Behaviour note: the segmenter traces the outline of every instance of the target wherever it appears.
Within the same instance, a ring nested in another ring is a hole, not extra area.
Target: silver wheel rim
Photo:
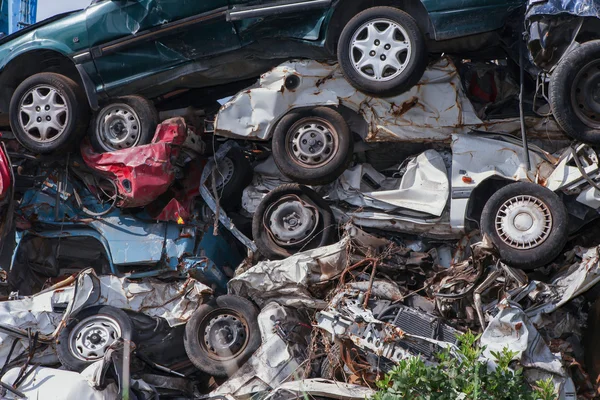
[[[226,157],[218,162],[216,166],[215,177],[215,184],[217,190],[222,190],[231,180],[233,176],[235,171],[235,167],[233,162],[230,158]]]
[[[119,103],[108,106],[102,109],[97,119],[96,127],[96,133],[104,150],[108,151],[112,151],[134,147],[139,144],[141,136],[141,123],[133,108],[126,104]]]
[[[307,204],[295,195],[289,195],[283,197],[268,208],[264,218],[264,222],[273,239],[277,244],[285,247],[290,246],[298,246],[302,245],[312,238],[316,232],[319,221],[319,213],[317,209]]]
[[[21,128],[30,139],[39,143],[44,143],[56,140],[64,133],[69,117],[69,109],[65,98],[55,87],[48,85],[38,85],[28,91],[21,99],[19,103],[19,116],[18,120]]]
[[[502,241],[511,247],[522,250],[532,249],[538,246],[548,238],[551,232],[553,222],[550,210],[546,204],[536,197],[525,195],[519,195],[508,200],[501,206],[496,215],[495,224],[496,230]]]
[[[296,164],[307,167],[316,167],[324,165],[334,157],[337,151],[337,142],[333,127],[325,120],[319,118],[306,118],[295,124],[290,130],[288,137],[288,152]]]
[[[406,68],[411,59],[412,51],[412,45],[406,30],[399,24],[391,20],[382,18],[369,21],[356,30],[350,43],[350,55],[353,68],[363,77],[371,81],[389,81],[399,76]]]
[[[109,346],[122,336],[120,325],[113,317],[96,315],[88,317],[79,322],[71,332],[69,336],[69,350],[75,357],[83,361],[88,361],[101,359],[105,354]]]

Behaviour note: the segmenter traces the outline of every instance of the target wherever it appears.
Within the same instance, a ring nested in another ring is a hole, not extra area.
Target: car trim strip
[[[92,61],[91,53],[90,51],[86,51],[73,55],[72,57],[75,64],[82,64],[88,61]]]
[[[277,14],[289,13],[299,11],[304,11],[312,9],[324,8],[332,4],[332,0],[307,0],[303,1],[298,1],[275,5],[235,8],[227,13],[227,21],[236,21],[251,18],[264,17]]]
[[[226,17],[228,7],[221,7],[221,8],[166,24],[137,34],[133,37],[129,36],[125,38],[116,40],[100,46],[99,51],[94,51],[93,53],[95,57],[100,57],[104,55],[116,52],[130,46],[137,44],[141,42],[153,40],[160,36],[185,28],[191,25],[197,24],[205,21],[222,17]]]
[[[452,194],[451,198],[454,199],[469,199],[473,190],[472,188],[453,188],[452,190]]]

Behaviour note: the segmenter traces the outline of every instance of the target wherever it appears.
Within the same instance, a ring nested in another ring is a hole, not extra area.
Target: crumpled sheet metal
[[[269,391],[286,381],[303,375],[304,369],[302,365],[305,360],[303,354],[305,349],[303,344],[292,341],[287,342],[277,334],[276,326],[280,323],[287,324],[296,324],[303,320],[298,312],[294,309],[271,302],[262,309],[257,319],[262,340],[262,344],[247,362],[224,383],[210,394],[211,396],[224,395],[229,395],[235,398],[245,398],[257,393]]]
[[[550,313],[554,311],[576,297],[584,293],[600,282],[600,247],[585,249],[577,246],[574,251],[577,256],[581,257],[581,261],[573,264],[569,268],[555,276],[550,283],[546,292],[547,295],[552,297],[552,300],[532,310],[527,310],[528,315],[532,316],[539,313]]]
[[[175,179],[175,170],[172,160],[179,154],[181,145],[185,142],[187,135],[187,128],[183,118],[175,118],[164,122],[158,126],[151,144],[105,153],[96,153],[87,140],[82,144],[81,153],[85,163],[92,169],[104,175],[116,183],[119,193],[120,199],[117,205],[122,208],[129,208],[146,206],[167,190],[173,183]]]
[[[185,324],[196,310],[203,302],[204,297],[212,294],[212,289],[192,278],[166,283],[158,279],[150,278],[133,281],[126,278],[119,278],[111,275],[98,277],[92,271],[88,277],[93,281],[94,289],[92,296],[99,296],[97,301],[92,305],[108,305],[119,308],[143,313],[150,316],[164,318],[171,327]]]
[[[275,124],[292,109],[305,107],[326,106],[344,106],[364,117],[368,125],[366,130],[358,133],[368,142],[404,141],[421,142],[443,141],[450,142],[452,134],[465,133],[475,129],[493,132],[519,133],[520,125],[518,118],[489,121],[480,120],[462,88],[462,84],[456,68],[450,59],[446,57],[429,66],[420,82],[408,91],[398,96],[386,99],[369,97],[353,88],[345,79],[338,65],[322,63],[315,61],[289,61],[262,75],[256,86],[240,92],[222,107],[215,122],[215,133],[224,137],[269,140]],[[526,118],[526,124],[532,134],[559,131],[558,127],[551,122],[540,124],[540,118]],[[285,79],[293,74],[300,78],[300,87],[290,90],[285,87]]]
[[[388,178],[374,169],[370,164],[360,164],[348,169],[335,181],[332,189],[329,194],[330,200],[340,200],[357,207],[370,207],[386,211],[392,211],[398,208],[404,208],[429,214],[441,216],[446,206],[450,191],[448,178],[444,161],[438,152],[430,149],[409,160],[403,178]],[[363,178],[365,174],[381,187],[376,191],[365,184]]]
[[[186,323],[193,313],[203,302],[205,296],[213,292],[209,287],[191,278],[167,283],[156,279],[144,279],[135,281],[109,276],[98,277],[91,268],[82,272],[78,277],[76,287],[72,286],[58,289],[19,300],[0,302],[0,324],[37,331],[42,335],[50,336],[55,332],[63,320],[85,308],[97,305],[107,305],[143,313],[150,316],[165,318],[171,327]],[[0,365],[4,364],[13,340],[11,336],[0,332]],[[66,312],[62,313],[52,311],[55,304],[67,304]],[[26,343],[20,343],[21,349],[25,348]]]
[[[299,396],[296,398],[309,397],[307,398],[324,397],[329,399],[350,400],[358,400],[369,399],[373,397],[375,393],[373,389],[363,386],[323,379],[306,379],[284,383],[275,389],[264,399],[269,400],[283,398],[287,395]]]
[[[32,328],[32,331],[37,331],[42,335],[51,335],[60,323],[62,319],[62,314],[53,313],[52,302],[53,292],[48,292],[36,296],[30,297],[20,300],[0,302],[0,324],[12,326],[24,329]],[[0,331],[0,364],[3,365],[7,357],[14,338]],[[27,343],[20,341],[15,349],[14,354],[19,354],[26,350]]]
[[[500,352],[505,348],[518,353],[514,359],[519,361],[525,370],[525,377],[532,384],[541,379],[552,377],[560,395],[559,400],[577,400],[576,391],[572,380],[563,366],[560,355],[554,355],[537,330],[521,309],[509,305],[504,302],[499,305],[499,312],[488,325],[481,337],[481,346],[485,348],[483,355],[488,361],[490,367],[495,368],[493,352]]]
[[[582,17],[593,17],[600,18],[600,1],[596,0],[530,0],[529,3],[527,16],[528,18],[534,15],[548,15],[569,14]]]
[[[35,370],[19,385],[18,390],[27,396],[28,399],[61,400],[115,400],[119,398],[117,384],[111,383],[105,389],[101,390],[95,388],[91,374],[96,368],[97,363],[93,364],[81,373],[51,368],[30,366],[28,370],[35,367]],[[2,382],[12,385],[19,375],[20,367],[9,370],[2,378]],[[16,399],[21,398],[16,396],[9,391],[3,399]]]
[[[347,250],[351,239],[346,236],[339,242],[332,245],[318,248],[296,254],[283,260],[267,261],[262,261],[230,280],[228,285],[230,293],[249,298],[261,306],[270,301],[275,301],[280,304],[295,307],[306,307],[316,309],[326,308],[327,303],[323,300],[315,299],[308,290],[309,286],[330,280],[339,275],[347,265]]]

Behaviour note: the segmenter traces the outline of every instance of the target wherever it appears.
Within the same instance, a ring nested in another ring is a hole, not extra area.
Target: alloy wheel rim
[[[412,45],[407,32],[400,24],[388,19],[381,18],[368,21],[356,30],[350,42],[350,55],[353,68],[365,79],[378,82],[389,81],[403,73],[411,59],[412,53]]]
[[[69,108],[66,99],[55,87],[48,85],[38,85],[26,92],[19,102],[19,116],[18,120],[21,128],[30,139],[38,143],[46,143],[59,139],[66,129],[69,117]]]

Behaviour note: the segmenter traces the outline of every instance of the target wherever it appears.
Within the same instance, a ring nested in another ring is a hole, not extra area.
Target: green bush
[[[442,351],[438,356],[439,365],[426,365],[420,357],[413,357],[402,361],[381,380],[376,383],[379,389],[373,400],[487,400],[556,400],[557,396],[551,379],[544,381],[537,382],[537,387],[532,389],[525,381],[522,369],[510,370],[509,365],[516,354],[507,349],[499,353],[492,353],[496,360],[498,367],[494,372],[488,372],[486,362],[479,360],[484,349],[477,345],[479,337],[469,332],[459,338],[459,346],[458,357],[451,355],[449,350]]]

